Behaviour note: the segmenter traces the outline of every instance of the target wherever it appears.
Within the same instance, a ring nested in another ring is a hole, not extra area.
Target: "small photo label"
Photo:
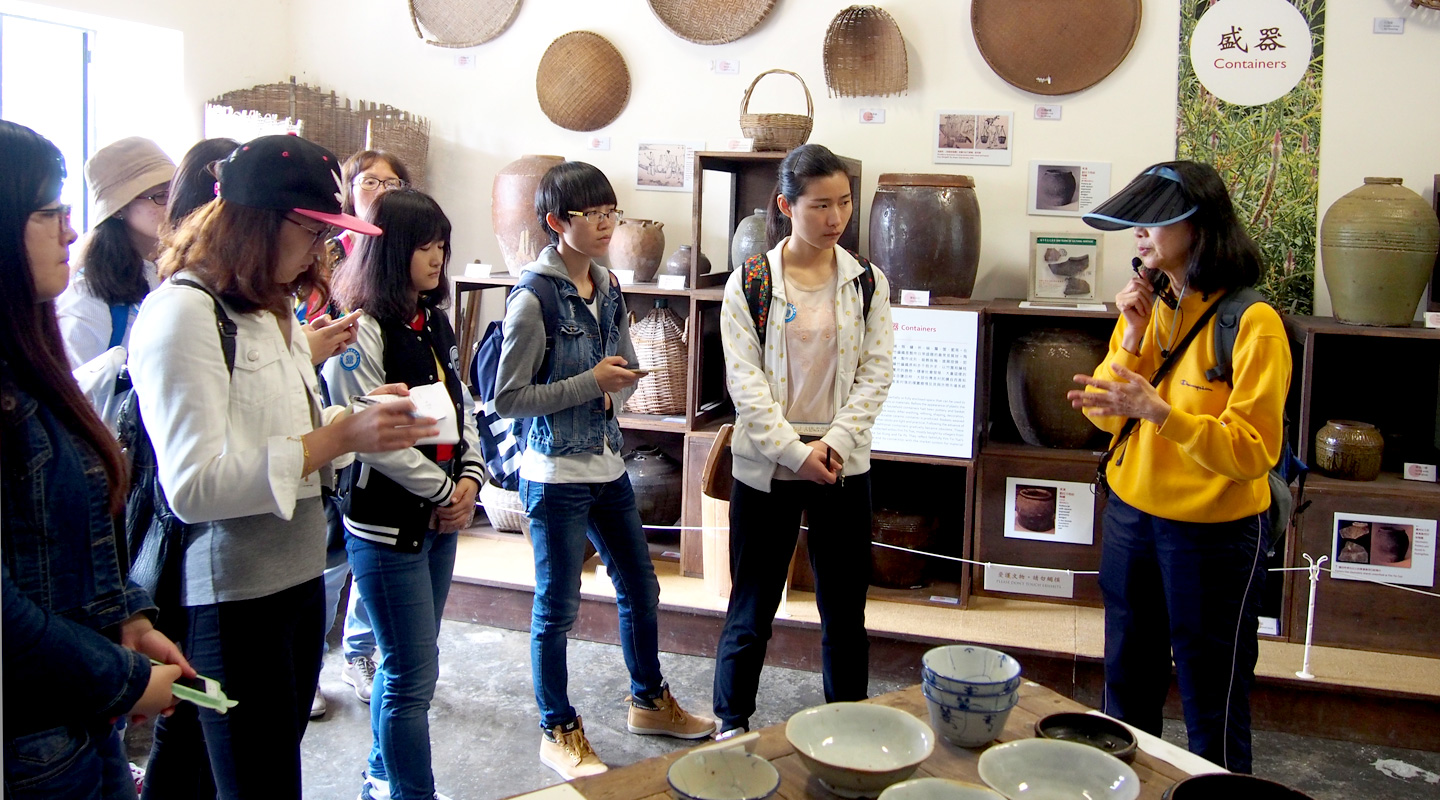
[[[587,149],[594,151],[607,151],[611,149],[611,141],[610,137],[604,137],[596,136],[590,137],[587,141]]]
[[[859,121],[863,124],[885,124],[885,109],[881,108],[870,108],[868,109],[861,109],[859,113]]]
[[[1373,19],[1373,34],[1403,35],[1405,28],[1405,18],[1401,17],[1377,17]]]
[[[917,306],[928,307],[930,304],[930,292],[927,290],[903,290],[901,293],[901,304],[905,306]]]
[[[1433,464],[1410,463],[1406,462],[1403,467],[1402,478],[1409,480],[1431,482],[1437,482],[1437,466]]]
[[[1034,107],[1034,119],[1040,120],[1059,121],[1062,117],[1062,105],[1058,104],[1036,104]]]
[[[740,70],[740,63],[738,59],[717,59],[711,61],[711,69],[714,74],[723,75],[738,75]]]

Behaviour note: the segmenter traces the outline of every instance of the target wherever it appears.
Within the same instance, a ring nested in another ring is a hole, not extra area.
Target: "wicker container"
[[[648,0],[651,10],[663,25],[678,37],[697,44],[708,45],[724,44],[743,37],[760,24],[773,8],[776,0]]]
[[[416,33],[427,44],[440,47],[457,48],[473,47],[489,41],[504,32],[517,16],[521,0],[409,0],[410,17]],[[427,31],[431,38],[426,37]]]
[[[805,143],[810,136],[813,126],[813,100],[802,78],[794,72],[780,69],[771,69],[759,74],[745,92],[740,113],[740,125],[743,136],[754,139],[754,151],[776,151],[787,152]],[[807,105],[807,115],[780,113],[751,114],[747,109],[754,88],[763,77],[776,73],[789,75],[799,81],[805,93]]]
[[[543,55],[537,70],[536,85],[540,106],[545,115],[560,127],[576,131],[593,131],[608,125],[617,118],[628,102],[631,84],[628,69],[620,52],[604,37],[589,31],[573,31],[554,40]]]
[[[685,409],[688,356],[684,325],[678,316],[668,308],[668,301],[663,297],[656,300],[654,309],[629,329],[639,367],[654,370],[641,378],[634,393],[626,404],[626,410],[636,413],[653,414],[681,414]]]
[[[529,521],[518,492],[504,489],[486,480],[479,491],[479,498],[492,527],[497,531],[525,534],[528,538],[529,528]]]
[[[897,23],[887,12],[875,6],[855,5],[841,11],[831,22],[824,41],[824,62],[827,87],[832,95],[841,97],[884,96],[904,93],[908,87],[908,58],[905,41]]]
[[[972,33],[981,56],[998,76],[1017,88],[1040,95],[1053,96],[1069,94],[1094,86],[1114,71],[1128,55],[1138,35],[1142,14],[1142,0],[972,0],[970,7]]]

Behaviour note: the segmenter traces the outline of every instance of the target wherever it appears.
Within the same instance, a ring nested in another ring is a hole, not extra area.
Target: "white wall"
[[[777,66],[801,73],[816,100],[813,140],[864,162],[863,205],[867,215],[877,176],[883,172],[957,172],[975,176],[982,209],[983,242],[977,298],[1023,295],[1027,269],[1026,236],[1031,229],[1086,229],[1078,220],[1025,215],[1027,164],[1033,158],[1100,160],[1113,163],[1112,188],[1117,190],[1144,165],[1173,157],[1178,26],[1177,4],[1163,0],[1146,1],[1141,31],[1131,55],[1111,76],[1092,89],[1058,99],[1065,111],[1059,123],[1031,120],[1035,103],[1056,101],[1016,90],[991,73],[973,44],[968,3],[951,0],[892,0],[884,5],[910,42],[910,92],[898,98],[833,99],[826,96],[821,58],[824,32],[832,16],[850,3],[839,0],[781,0],[760,28],[735,43],[710,47],[686,43],[661,26],[643,0],[581,3],[525,0],[511,28],[490,43],[463,51],[426,46],[413,33],[405,2],[387,0],[248,0],[243,5],[206,0],[55,0],[47,4],[176,28],[185,33],[184,95],[198,121],[202,101],[226,90],[285,79],[289,74],[352,98],[389,103],[432,119],[430,188],[454,219],[457,260],[499,260],[488,213],[491,181],[500,168],[523,153],[551,153],[591,161],[610,174],[627,214],[666,222],[667,251],[688,238],[690,196],[633,190],[635,143],[642,138],[704,139],[714,145],[739,134],[737,116],[744,89],[758,72]],[[1408,0],[1331,0],[1328,11],[1320,185],[1320,211],[1369,175],[1398,175],[1429,200],[1433,175],[1440,171],[1440,103],[1432,80],[1440,65],[1440,13],[1409,8]],[[611,151],[586,151],[587,134],[562,130],[541,114],[535,92],[535,68],[553,38],[580,29],[596,31],[614,43],[628,62],[632,84],[630,103],[615,122],[595,134],[611,138]],[[929,133],[937,108],[1013,108],[1016,116],[1014,167],[932,165]],[[752,111],[803,110],[803,99],[784,77],[770,77],[755,90]],[[1101,294],[1114,294],[1126,280],[1130,241],[1121,233],[1109,235]],[[1372,35],[1372,17],[1407,17],[1404,36]],[[888,123],[878,126],[858,123],[860,107],[885,107]],[[709,63],[716,58],[739,59],[739,76],[713,75]],[[460,69],[454,59],[461,52],[476,56],[478,68]],[[1328,295],[1320,288],[1316,313],[1329,313]]]

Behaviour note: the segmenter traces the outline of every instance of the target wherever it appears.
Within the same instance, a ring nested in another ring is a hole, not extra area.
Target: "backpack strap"
[[[772,289],[768,254],[762,253],[751,257],[744,264],[743,289],[754,327],[761,346],[765,344]],[[862,297],[862,321],[868,319],[876,287],[873,264],[857,253],[846,250],[862,266],[862,271],[853,281]]]
[[[1252,305],[1266,302],[1263,296],[1252,287],[1245,287],[1230,292],[1217,301],[1216,324],[1214,328],[1214,345],[1217,364],[1205,373],[1207,380],[1214,382],[1223,381],[1233,386],[1233,353],[1238,334],[1238,326],[1246,310]]]
[[[107,350],[122,344],[128,327],[128,320],[131,304],[111,304],[109,307],[112,326],[112,331]]]
[[[876,287],[873,265],[865,258],[857,253],[846,250],[862,266],[862,273],[855,278],[854,282],[861,293],[862,301],[862,324],[869,316]]]
[[[525,271],[518,280],[512,292],[524,289],[532,292],[540,303],[542,320],[545,334],[545,354],[537,377],[548,380],[551,364],[551,354],[554,348],[555,338],[559,323],[559,315],[560,301],[558,288],[553,280],[546,276],[532,271]]]
[[[233,374],[237,346],[236,342],[238,329],[234,322],[225,311],[218,297],[208,288],[194,281],[183,278],[171,278],[174,283],[200,290],[210,297],[215,311],[217,328],[221,341],[222,350],[228,373]]]

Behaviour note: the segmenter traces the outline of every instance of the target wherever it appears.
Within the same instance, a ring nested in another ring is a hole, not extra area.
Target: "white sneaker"
[[[342,680],[354,688],[357,696],[361,701],[368,704],[371,700],[372,688],[376,671],[376,665],[372,658],[365,656],[358,656],[353,660],[347,661],[342,670]]]
[[[359,795],[358,800],[390,800],[391,796],[388,781],[374,778],[366,773],[362,773],[364,781]],[[452,800],[448,796],[435,792],[433,796],[435,800]]]
[[[324,716],[328,710],[328,703],[319,686],[317,686],[309,714],[310,719],[314,719]]]

